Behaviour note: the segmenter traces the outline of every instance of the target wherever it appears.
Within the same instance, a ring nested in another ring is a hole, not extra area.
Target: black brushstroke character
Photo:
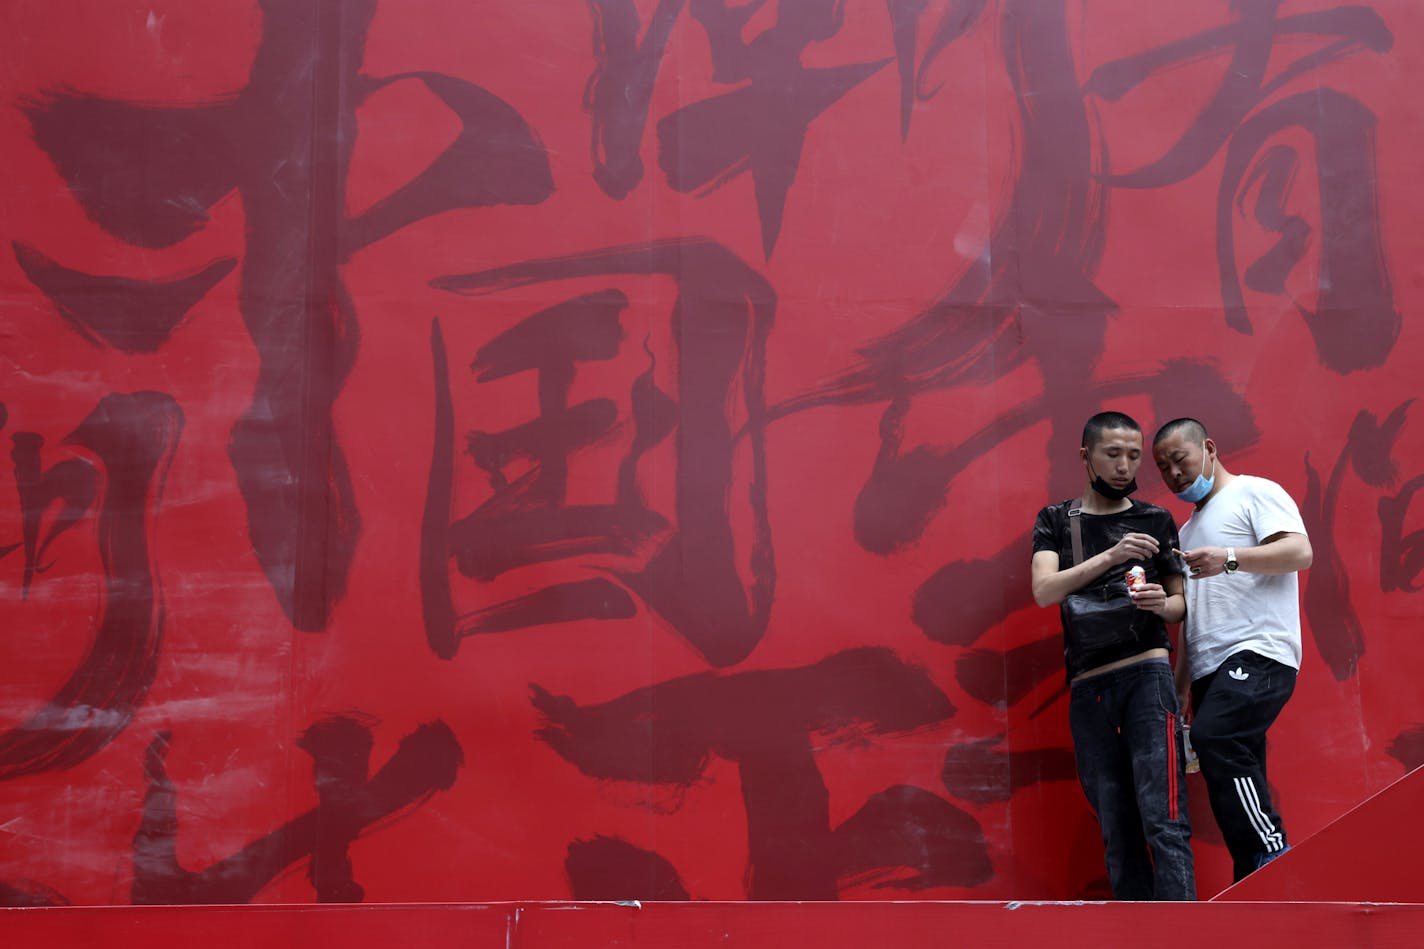
[[[680,108],[658,121],[659,164],[669,185],[678,191],[710,193],[746,171],[753,176],[765,256],[770,258],[781,229],[787,195],[797,175],[809,123],[890,62],[886,59],[829,68],[806,68],[799,60],[810,45],[835,38],[844,20],[843,0],[807,0],[778,4],[775,24],[746,41],[742,29],[766,0],[732,6],[724,0],[661,0],[653,12],[644,37],[639,41],[640,18],[633,0],[588,0],[594,21],[594,51],[597,65],[585,91],[584,106],[591,118],[594,177],[605,193],[621,200],[640,182],[644,169],[639,155],[653,88],[672,30],[685,7],[704,29],[710,46],[714,81],[739,88]],[[892,11],[898,30],[910,32],[921,11]]]
[[[185,417],[175,401],[166,394],[148,391],[106,396],[63,442],[92,456],[70,458],[43,469],[41,435],[21,432],[12,436],[24,534],[25,568],[22,591],[43,568],[44,551],[58,535],[82,522],[100,496],[95,535],[104,575],[92,641],[76,668],[45,706],[0,737],[0,781],[72,767],[99,752],[125,729],[146,696],[156,674],[164,627],[163,597],[152,552],[151,519],[159,509],[167,473],[181,435]],[[55,500],[62,504],[58,517],[40,542],[41,517]]]
[[[626,781],[684,789],[698,781],[714,755],[737,765],[747,822],[747,897],[773,900],[836,899],[843,885],[874,881],[876,887],[915,890],[941,886],[977,886],[994,876],[982,830],[972,815],[927,790],[907,785],[895,785],[875,794],[840,826],[831,826],[829,792],[816,760],[817,748],[839,741],[880,740],[930,727],[954,715],[954,706],[925,673],[887,649],[866,647],[834,654],[811,666],[721,674],[703,673],[656,684],[597,705],[582,705],[534,685],[533,703],[546,720],[538,736],[590,779]],[[601,856],[609,870],[627,873],[627,848],[603,847],[601,854],[583,852],[584,860]],[[643,854],[638,863],[665,871],[669,865]],[[591,879],[588,866],[581,867],[581,879]]]
[[[263,30],[245,88],[228,100],[202,105],[145,105],[64,90],[24,104],[37,145],[48,154],[86,214],[109,235],[141,247],[170,247],[200,230],[215,202],[234,191],[242,197],[246,226],[238,305],[261,362],[252,402],[233,429],[227,450],[245,500],[252,547],[283,610],[299,630],[322,631],[346,589],[361,520],[331,411],[356,358],[361,335],[340,268],[362,249],[419,220],[450,210],[541,202],[554,189],[545,149],[518,111],[477,85],[434,72],[371,77],[358,73],[376,0],[317,0],[308,4],[262,0]],[[92,343],[134,353],[157,351],[183,321],[189,309],[237,264],[225,257],[186,277],[151,282],[85,274],[69,269],[27,245],[15,243],[16,259],[65,320]],[[453,142],[416,178],[354,218],[343,210],[359,107],[376,92],[400,81],[416,81],[458,117],[462,129]]]
[[[618,471],[616,498],[611,505],[564,506],[567,453],[611,431],[617,408],[605,399],[567,407],[565,399],[576,361],[612,357],[622,337],[618,316],[627,300],[616,288],[580,296],[534,315],[482,348],[473,365],[484,380],[519,371],[539,372],[539,417],[507,432],[475,434],[469,452],[490,478],[496,494],[475,513],[452,524],[454,427],[443,338],[437,326],[432,337],[436,367],[436,440],[422,536],[422,594],[428,640],[437,654],[450,658],[464,635],[578,618],[612,618],[627,614],[629,592],[667,622],[710,663],[721,668],[744,660],[759,643],[767,625],[775,590],[775,566],[767,508],[763,389],[766,341],[774,319],[775,294],[764,278],[719,244],[695,238],[600,250],[567,257],[518,263],[491,271],[437,278],[432,286],[468,295],[576,278],[658,274],[678,282],[671,315],[675,393],[664,393],[653,381],[651,368],[635,382],[631,396],[635,438]],[[635,567],[604,570],[601,577],[549,589],[517,603],[501,604],[461,617],[453,604],[446,561],[453,556],[462,574],[484,579],[521,564],[600,552],[630,553],[649,548]],[[676,438],[675,518],[651,511],[644,499],[638,463],[647,450],[669,437]],[[745,504],[752,522],[747,564],[750,581],[742,579],[732,504]],[[734,465],[739,437],[732,412],[740,395],[751,469],[749,483],[741,484]],[[516,455],[535,463],[521,478],[505,481],[500,471]]]
[[[143,769],[148,784],[140,824],[134,838],[134,874],[131,897],[134,904],[224,904],[249,902],[286,868],[309,857],[309,876],[320,902],[360,902],[365,893],[355,878],[348,848],[358,836],[390,818],[411,812],[437,792],[452,787],[465,756],[451,729],[442,720],[422,725],[402,739],[388,762],[368,777],[373,723],[366,715],[337,715],[311,725],[297,743],[313,758],[313,777],[319,801],[317,806],[201,871],[188,871],[177,862],[178,792],[167,771],[166,759],[174,739],[170,732],[157,734],[145,753]]]
[[[1374,160],[1375,115],[1359,100],[1317,82],[1309,90],[1271,100],[1284,86],[1328,64],[1363,51],[1381,54],[1392,48],[1393,36],[1379,15],[1367,6],[1345,6],[1279,17],[1280,0],[1236,0],[1232,22],[1098,67],[1085,84],[1085,92],[1111,101],[1119,99],[1157,75],[1211,54],[1231,52],[1216,91],[1168,151],[1139,168],[1105,175],[1113,188],[1154,189],[1177,183],[1204,169],[1223,147],[1227,153],[1216,205],[1217,254],[1226,324],[1241,333],[1252,333],[1236,259],[1233,211],[1244,212],[1249,192],[1257,188],[1252,218],[1265,231],[1279,235],[1277,243],[1246,268],[1245,285],[1258,292],[1287,297],[1286,277],[1304,257],[1312,229],[1302,218],[1285,212],[1300,161],[1295,145],[1270,142],[1282,133],[1298,128],[1313,138],[1319,203],[1319,275],[1314,303],[1291,299],[1315,340],[1318,357],[1326,369],[1343,374],[1383,364],[1401,332],[1380,233],[1378,180]],[[1267,76],[1279,39],[1325,39],[1324,45],[1287,62],[1269,80]]]
[[[1350,580],[1336,542],[1334,523],[1344,476],[1351,469],[1365,484],[1379,489],[1393,485],[1397,473],[1391,450],[1404,424],[1411,399],[1398,406],[1381,424],[1370,411],[1360,410],[1352,423],[1345,445],[1324,485],[1306,453],[1307,488],[1301,511],[1312,540],[1314,559],[1303,599],[1304,611],[1319,652],[1338,682],[1354,676],[1359,660],[1366,650],[1364,629],[1350,596]],[[1390,537],[1390,529],[1383,519],[1388,499],[1379,501],[1385,538]],[[1382,558],[1381,571],[1387,569]]]

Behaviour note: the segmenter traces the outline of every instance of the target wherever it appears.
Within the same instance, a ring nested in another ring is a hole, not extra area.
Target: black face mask
[[[1114,501],[1124,499],[1135,493],[1138,487],[1135,477],[1123,488],[1114,487],[1095,472],[1090,461],[1087,466],[1089,471],[1093,476],[1092,489],[1104,497]]]

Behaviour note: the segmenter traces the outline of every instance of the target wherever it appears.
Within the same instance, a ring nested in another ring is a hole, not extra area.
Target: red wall
[[[955,0],[739,5],[713,0],[155,2],[16,0],[2,9],[5,255],[0,255],[0,418],[14,464],[0,467],[0,903],[175,903],[584,899],[1060,899],[1105,894],[1100,843],[1072,771],[1056,616],[1028,597],[1029,529],[1038,507],[1082,489],[1075,448],[1085,416],[1111,406],[1152,425],[1185,413],[1205,419],[1232,470],[1276,478],[1300,501],[1317,554],[1304,588],[1305,662],[1296,695],[1271,734],[1273,788],[1292,838],[1302,840],[1424,759],[1424,699],[1418,689],[1424,418],[1413,404],[1424,356],[1410,317],[1419,301],[1420,8],[1410,1],[1157,4]],[[1228,859],[1194,782],[1199,888],[1207,896],[1229,882]],[[1148,469],[1141,495],[1186,515]]]

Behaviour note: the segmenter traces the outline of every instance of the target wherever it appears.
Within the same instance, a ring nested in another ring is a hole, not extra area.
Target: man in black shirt
[[[1160,507],[1131,499],[1143,451],[1143,431],[1133,419],[1118,412],[1102,412],[1087,421],[1080,450],[1088,484],[1081,498],[1043,507],[1035,523],[1031,567],[1033,596],[1039,606],[1059,605],[1063,623],[1067,676],[1070,683],[1070,721],[1080,782],[1101,826],[1109,881],[1115,899],[1195,900],[1194,873],[1185,783],[1184,748],[1165,623],[1179,623],[1184,615],[1183,568],[1176,552],[1178,532],[1170,514]],[[1138,566],[1146,576],[1129,591],[1128,572]]]

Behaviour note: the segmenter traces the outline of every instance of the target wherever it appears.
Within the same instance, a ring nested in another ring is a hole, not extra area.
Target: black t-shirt
[[[1099,595],[1105,594],[1111,584],[1123,587],[1127,570],[1134,566],[1143,566],[1148,582],[1159,583],[1167,575],[1182,575],[1185,571],[1182,561],[1173,551],[1179,544],[1177,527],[1170,513],[1160,507],[1133,499],[1130,508],[1119,513],[1102,515],[1083,512],[1079,515],[1084,560],[1113,547],[1128,532],[1149,534],[1157,540],[1160,551],[1147,561],[1129,561],[1112,567],[1076,592]],[[1084,671],[1154,648],[1171,648],[1161,616],[1144,610],[1133,611],[1131,631],[1125,640],[1103,648],[1087,651],[1073,649],[1062,607],[1059,616],[1065,620],[1064,640],[1065,662],[1069,680]],[[1039,513],[1033,530],[1033,552],[1052,551],[1059,554],[1060,570],[1073,566],[1072,547],[1067,512],[1078,503],[1076,499],[1044,507]]]

